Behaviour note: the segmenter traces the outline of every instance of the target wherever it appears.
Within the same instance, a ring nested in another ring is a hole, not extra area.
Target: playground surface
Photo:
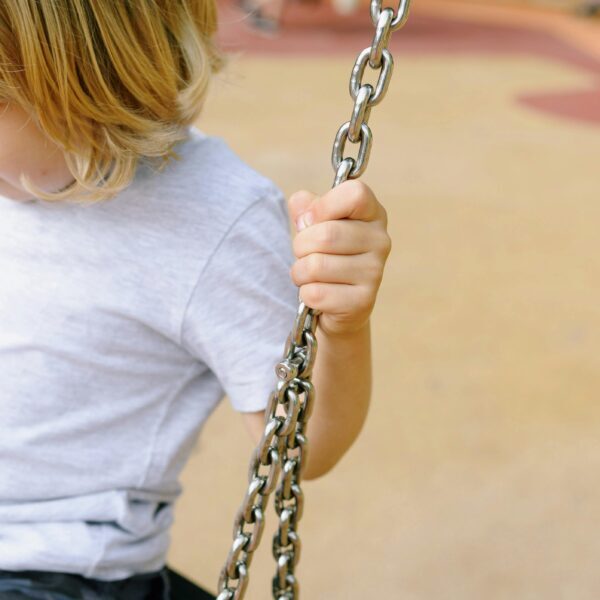
[[[330,475],[304,484],[306,507],[300,526],[303,553],[297,570],[303,598],[337,600],[396,598],[403,600],[597,600],[600,596],[600,481],[600,312],[598,308],[600,256],[600,23],[558,13],[445,0],[417,0],[407,27],[391,38],[396,67],[387,98],[371,112],[374,145],[365,180],[387,208],[393,246],[373,320],[374,391],[370,416],[358,442]],[[352,113],[347,83],[356,55],[371,42],[373,30],[367,10],[339,19],[326,7],[307,12],[292,4],[278,38],[262,38],[248,28],[243,14],[228,0],[221,3],[221,43],[231,54],[230,67],[215,83],[199,128],[224,138],[248,163],[274,180],[288,195],[302,187],[322,194],[331,187],[330,150],[336,130]],[[233,518],[245,492],[252,445],[239,416],[224,401],[206,426],[183,476],[184,493],[178,502],[170,563],[214,592],[218,575],[231,543]],[[249,600],[268,598],[275,568],[270,549],[275,519],[270,507],[263,542],[252,563]]]

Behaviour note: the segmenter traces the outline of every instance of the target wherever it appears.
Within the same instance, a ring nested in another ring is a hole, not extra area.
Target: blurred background
[[[365,180],[388,210],[393,247],[373,318],[374,393],[370,415],[359,440],[330,475],[304,484],[307,505],[299,528],[304,550],[297,570],[303,599],[397,598],[401,600],[596,599],[600,597],[600,23],[598,3],[581,0],[414,0],[410,20],[390,41],[396,65],[388,95],[372,112],[373,149]],[[229,69],[215,81],[199,128],[224,138],[248,163],[274,180],[288,195],[301,188],[324,194],[332,185],[330,154],[335,132],[352,114],[347,84],[356,56],[374,37],[367,2],[239,2],[221,1],[221,45],[230,55]],[[218,575],[231,543],[233,518],[247,488],[247,468],[252,445],[239,416],[224,401],[205,427],[183,477],[184,493],[178,504],[170,564],[215,593]],[[254,557],[247,599],[269,598],[274,566],[270,548],[275,521],[271,506],[263,542]]]

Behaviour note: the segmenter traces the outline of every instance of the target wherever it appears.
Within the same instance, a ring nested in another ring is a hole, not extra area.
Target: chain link
[[[399,0],[397,12],[395,13],[391,25],[393,33],[404,26],[408,18],[411,0]],[[371,5],[370,9],[371,13],[371,17],[374,25],[377,26],[383,9],[382,6],[382,0],[371,0]]]
[[[313,408],[315,392],[311,379],[317,353],[316,329],[320,312],[305,305],[299,297],[297,313],[293,328],[286,341],[283,360],[275,366],[277,381],[265,412],[265,430],[249,464],[247,492],[234,520],[233,543],[219,577],[217,600],[242,600],[247,589],[249,569],[253,555],[261,540],[265,522],[264,512],[273,491],[275,511],[279,518],[278,529],[272,540],[272,552],[277,564],[275,575],[272,580],[272,597],[276,600],[298,600],[300,587],[294,571],[300,558],[301,542],[297,529],[304,507],[304,498],[301,486],[302,472],[306,464],[308,445],[305,430]],[[381,0],[372,0],[370,10],[376,30],[372,44],[359,54],[350,77],[350,94],[355,103],[351,119],[342,125],[335,136],[331,158],[335,176],[333,187],[349,179],[359,178],[366,169],[372,144],[372,132],[368,125],[371,109],[382,101],[388,89],[394,65],[392,56],[387,47],[392,33],[402,27],[408,18],[410,0],[400,0],[396,13],[389,7],[383,8]],[[375,86],[363,82],[367,66],[379,73]],[[347,141],[359,145],[357,158],[343,157]],[[277,414],[280,406],[284,414]]]

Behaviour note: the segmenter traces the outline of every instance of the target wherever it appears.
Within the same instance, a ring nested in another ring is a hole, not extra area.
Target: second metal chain
[[[264,433],[252,457],[249,468],[249,487],[234,522],[233,543],[219,578],[217,600],[242,600],[248,585],[248,573],[253,553],[259,545],[264,527],[264,513],[271,493],[275,491],[275,510],[279,518],[278,529],[273,538],[272,549],[278,567],[272,581],[272,595],[275,600],[298,600],[299,587],[295,572],[300,556],[300,539],[296,528],[302,516],[304,500],[301,485],[301,477],[307,454],[306,425],[310,417],[315,398],[315,391],[311,379],[317,352],[316,329],[320,312],[305,305],[299,298],[296,320],[286,343],[283,360],[275,367],[278,380],[266,411]],[[396,11],[389,7],[383,8],[383,0],[372,0],[370,7],[371,18],[376,29],[373,42],[359,54],[352,71],[349,88],[354,104],[351,119],[341,126],[336,134],[331,157],[335,174],[333,188],[346,180],[360,177],[367,167],[372,144],[372,133],[368,124],[371,109],[382,101],[388,89],[395,63],[388,48],[391,33],[403,27],[408,17],[411,0],[400,0]],[[380,72],[375,86],[363,82],[367,67]],[[353,144],[360,144],[356,158],[343,155],[348,141]]]

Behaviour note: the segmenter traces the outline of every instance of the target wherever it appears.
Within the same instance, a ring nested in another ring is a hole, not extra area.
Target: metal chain
[[[274,600],[296,600],[299,596],[299,585],[295,575],[301,548],[297,527],[302,516],[304,500],[301,485],[301,477],[306,460],[308,446],[305,431],[314,404],[315,392],[311,379],[317,353],[316,329],[320,312],[305,305],[299,298],[298,310],[293,328],[286,342],[283,360],[274,367],[278,379],[265,413],[265,427],[263,435],[251,458],[248,475],[249,483],[246,494],[234,522],[232,546],[219,576],[217,600],[242,600],[247,588],[251,559],[260,542],[265,522],[265,512],[271,493],[275,491],[274,505],[279,521],[277,533],[273,536],[272,549],[278,567],[271,583]],[[368,124],[371,108],[382,101],[388,89],[394,64],[388,45],[392,33],[402,28],[408,17],[411,0],[399,0],[397,11],[382,6],[383,0],[372,0],[370,7],[371,18],[376,29],[372,44],[359,54],[350,77],[350,94],[355,103],[351,119],[342,125],[336,134],[332,154],[332,163],[335,174],[333,188],[346,180],[360,177],[366,169],[372,144],[372,134]],[[379,73],[375,86],[363,82],[367,65]],[[356,158],[343,157],[347,141],[353,144],[360,144]]]
[[[280,513],[280,529],[273,544],[282,549],[278,555],[278,570],[283,587],[298,590],[292,571],[299,558],[299,541],[294,529],[302,513],[302,492],[300,488],[301,469],[306,463],[306,439],[304,435],[305,426],[310,416],[314,399],[314,389],[310,379],[316,358],[317,342],[315,335],[318,311],[312,310],[300,301],[293,329],[288,337],[284,352],[284,359],[274,367],[278,378],[275,391],[271,393],[265,416],[265,431],[250,461],[248,490],[234,521],[233,544],[219,578],[219,600],[237,600],[243,598],[248,582],[248,571],[253,553],[260,541],[264,527],[264,513],[270,494],[274,491],[279,475],[283,471],[282,484],[276,493],[275,501]],[[285,415],[277,414],[280,406],[284,409]]]

